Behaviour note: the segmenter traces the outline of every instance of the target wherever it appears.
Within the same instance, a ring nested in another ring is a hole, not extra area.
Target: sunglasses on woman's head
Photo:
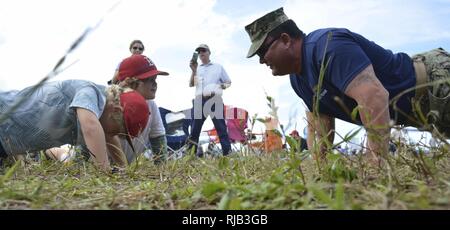
[[[133,50],[138,50],[142,51],[145,49],[142,47],[132,47]]]

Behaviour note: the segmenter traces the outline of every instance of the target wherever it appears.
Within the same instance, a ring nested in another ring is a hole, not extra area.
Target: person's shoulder
[[[219,63],[211,62],[211,65],[217,68],[224,69],[223,65]]]
[[[323,57],[324,52],[333,53],[336,48],[341,47],[341,45],[348,42],[348,41],[353,39],[354,35],[351,31],[345,28],[322,28],[324,29],[319,29],[312,32],[307,35],[304,42],[305,46],[305,51],[307,55],[311,55],[316,58],[319,62],[315,62],[316,64],[321,62],[321,57]]]
[[[330,31],[331,31],[331,28],[325,28],[321,29],[318,29],[313,31],[306,35],[306,39],[305,40],[309,41],[313,40],[311,41],[317,40],[325,35]]]
[[[328,36],[333,36],[338,34],[347,33],[351,33],[351,31],[345,28],[339,28],[329,27],[331,28],[326,28],[318,29],[313,31],[307,35],[305,40],[309,42],[313,42],[322,39],[327,39]]]
[[[68,79],[70,80],[52,81],[46,82],[43,86],[44,89],[51,89],[56,90],[54,89],[64,90],[68,90],[73,89],[76,91],[87,86],[94,86],[96,85],[92,82],[86,80],[74,79]]]
[[[350,30],[346,28],[330,27],[326,28],[323,28],[315,30],[309,33],[308,35],[315,34],[327,34],[329,32],[349,32]]]
[[[205,64],[199,65],[199,67],[204,68],[209,68],[207,69],[216,68],[223,68],[222,65],[216,62],[210,61],[209,63]]]
[[[219,63],[210,61],[209,63],[204,66],[217,66],[221,67],[223,66]]]
[[[84,94],[88,93],[92,94],[96,94],[99,96],[103,96],[106,92],[106,86],[101,85],[90,81],[85,80],[81,80],[75,79],[77,80],[66,80],[61,82],[63,90],[64,89],[71,89],[78,93],[84,93]]]
[[[91,85],[95,86],[96,84],[93,82],[87,80],[77,79],[68,79],[70,80],[65,80],[59,81],[60,84],[69,85]]]

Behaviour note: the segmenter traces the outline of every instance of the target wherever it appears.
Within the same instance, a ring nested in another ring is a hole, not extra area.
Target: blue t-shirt
[[[84,140],[75,111],[76,108],[83,108],[93,112],[99,119],[103,112],[105,104],[105,87],[83,80],[65,80],[67,81],[48,82],[41,86],[38,90],[31,92],[31,87],[18,91],[0,92],[0,115],[3,114],[21,98],[26,98],[24,102],[11,113],[8,115],[7,119],[0,123],[0,141],[7,154],[15,154],[43,150],[53,147],[57,147],[65,144],[80,145],[85,145]]]
[[[313,111],[313,103],[316,85],[318,84],[320,70],[324,55],[325,49],[330,32],[331,34],[326,50],[324,66],[329,60],[324,76],[323,83],[320,93],[319,113],[335,117],[356,124],[361,124],[360,116],[356,116],[357,121],[352,121],[351,116],[346,110],[351,113],[357,105],[356,101],[344,94],[347,86],[358,74],[368,66],[372,64],[377,77],[389,93],[389,99],[391,99],[403,91],[411,88],[415,86],[416,82],[415,74],[411,58],[405,53],[395,53],[385,49],[361,36],[346,29],[334,28],[327,28],[314,31],[306,36],[303,41],[302,60],[302,72],[300,76],[296,74],[290,74],[291,85],[298,96],[302,98],[310,111]],[[401,97],[396,104],[398,108],[407,114],[411,112],[411,105],[410,100],[415,94],[414,89]],[[390,118],[395,120],[397,124],[405,124],[407,120],[402,114],[393,110],[393,105],[389,104]],[[335,98],[339,98],[342,103],[337,102]],[[345,105],[347,110],[342,108],[341,104]]]

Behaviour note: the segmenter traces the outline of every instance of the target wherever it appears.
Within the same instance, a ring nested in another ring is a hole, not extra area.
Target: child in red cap
[[[157,164],[164,161],[167,157],[167,142],[165,134],[165,130],[162,121],[158,108],[154,100],[156,95],[157,85],[156,80],[158,75],[169,75],[167,72],[159,71],[153,61],[149,58],[140,54],[135,54],[121,61],[117,76],[111,81],[115,84],[125,87],[129,87],[135,90],[139,93],[146,99],[148,104],[151,109],[152,113],[148,123],[145,129],[140,136],[133,140],[132,146],[125,142],[123,138],[121,140],[121,145],[127,158],[128,162],[132,162],[139,154],[143,153],[148,146],[150,146],[153,154],[154,162]]]

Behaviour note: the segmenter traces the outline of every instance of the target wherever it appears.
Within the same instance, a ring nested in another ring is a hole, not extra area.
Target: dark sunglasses
[[[138,50],[142,51],[145,49],[142,47],[132,47],[133,50]]]
[[[275,41],[279,39],[279,38],[280,37],[276,38],[271,41],[267,44],[263,44],[258,50],[256,53],[260,58],[264,58],[265,55],[268,50],[272,45]]]
[[[202,52],[206,52],[207,50],[208,49],[201,48],[199,50],[198,48],[198,53]]]

